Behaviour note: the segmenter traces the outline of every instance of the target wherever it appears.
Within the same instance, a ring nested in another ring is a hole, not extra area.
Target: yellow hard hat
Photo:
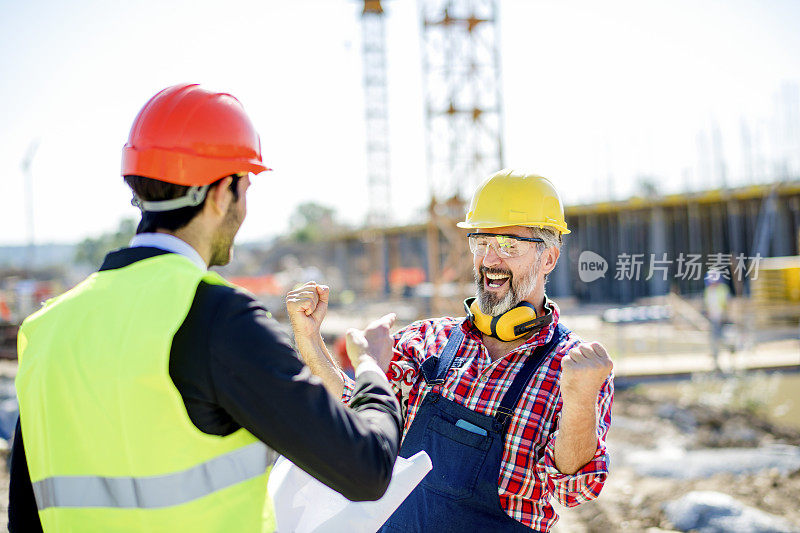
[[[543,177],[510,169],[504,169],[489,177],[480,184],[473,195],[465,221],[458,223],[458,227],[474,229],[513,226],[551,227],[563,234],[570,233],[565,220],[563,205],[557,191],[550,181]]]

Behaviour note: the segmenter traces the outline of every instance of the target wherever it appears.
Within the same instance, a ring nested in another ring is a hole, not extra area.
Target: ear
[[[544,276],[549,274],[555,267],[558,259],[560,255],[560,251],[558,247],[553,246],[545,250],[542,254],[542,263],[540,266],[540,270]]]
[[[232,200],[232,194],[229,190],[229,188],[232,178],[229,176],[220,181],[217,185],[209,190],[206,202],[206,208],[211,210],[214,215],[223,216],[227,212],[229,205]]]

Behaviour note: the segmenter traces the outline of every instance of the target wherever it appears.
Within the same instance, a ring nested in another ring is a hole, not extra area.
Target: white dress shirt
[[[142,233],[134,236],[128,245],[131,247],[153,247],[181,255],[189,259],[203,270],[207,270],[207,265],[198,252],[190,245],[179,238],[169,234],[161,233]]]

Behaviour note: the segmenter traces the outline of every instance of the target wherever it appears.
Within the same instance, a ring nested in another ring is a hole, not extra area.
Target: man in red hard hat
[[[232,95],[210,92],[196,85],[178,85],[159,92],[140,110],[123,151],[122,172],[143,215],[129,247],[109,253],[100,270],[26,319],[20,329],[17,385],[20,413],[12,454],[9,523],[11,531],[271,531],[275,525],[266,487],[272,448],[351,500],[379,499],[388,485],[398,448],[401,422],[399,406],[380,367],[391,359],[390,315],[375,322],[359,336],[360,353],[354,355],[356,391],[349,410],[336,400],[297,358],[289,342],[260,302],[206,268],[229,263],[234,238],[246,214],[246,195],[251,175],[268,169],[262,162],[259,137],[240,103]]]

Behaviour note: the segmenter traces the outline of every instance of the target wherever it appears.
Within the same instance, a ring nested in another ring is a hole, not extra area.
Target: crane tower
[[[389,221],[390,207],[390,156],[388,114],[386,50],[384,11],[380,0],[364,0],[361,20],[363,47],[363,78],[365,107],[368,198],[369,203],[367,222],[370,226],[386,225]]]

